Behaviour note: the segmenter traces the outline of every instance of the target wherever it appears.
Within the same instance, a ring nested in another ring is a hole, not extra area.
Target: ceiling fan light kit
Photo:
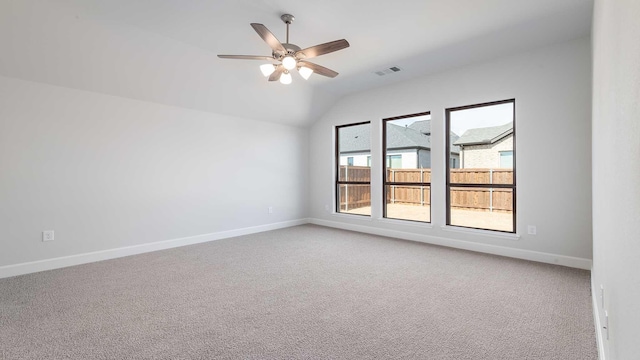
[[[280,83],[285,84],[289,84],[292,82],[292,78],[290,73],[287,71],[285,71],[280,77]]]
[[[272,64],[264,64],[260,66],[260,69],[262,73],[265,77],[269,77],[275,70],[276,69],[276,65]]]
[[[282,14],[281,19],[286,25],[286,43],[281,43],[263,24],[251,23],[251,26],[272,49],[272,56],[240,55],[218,55],[219,58],[230,59],[259,60],[263,60],[271,61],[271,63],[261,65],[260,69],[263,75],[270,81],[275,81],[279,80],[282,84],[289,84],[292,82],[291,71],[297,69],[298,73],[306,80],[314,73],[324,76],[332,78],[339,74],[332,70],[306,60],[308,59],[343,49],[349,47],[349,43],[344,39],[334,41],[317,45],[303,49],[294,44],[289,43],[289,26],[295,18],[292,14]]]
[[[313,70],[307,67],[302,66],[298,68],[298,70],[299,74],[306,80],[310,77],[313,72]]]

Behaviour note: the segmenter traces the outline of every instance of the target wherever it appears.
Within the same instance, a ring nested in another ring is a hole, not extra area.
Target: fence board
[[[363,207],[371,206],[371,196],[370,185],[340,185],[340,210],[345,211]]]
[[[366,182],[370,182],[371,176],[371,168],[363,166],[340,166],[339,179],[341,181]]]
[[[513,169],[491,169],[475,168],[473,169],[450,169],[450,179],[451,183],[472,184],[513,184]]]

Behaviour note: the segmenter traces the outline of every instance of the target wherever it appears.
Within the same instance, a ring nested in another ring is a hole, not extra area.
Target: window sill
[[[511,240],[516,241],[521,239],[520,235],[512,233],[504,233],[490,230],[474,229],[455,226],[445,225],[440,228],[445,231],[455,232],[486,236],[487,237],[491,237]]]
[[[433,228],[433,227],[432,223],[422,222],[407,220],[398,219],[382,218],[375,219],[379,222],[389,224],[405,226],[409,226],[424,229],[429,229]]]
[[[343,217],[364,221],[372,221],[372,217],[369,215],[352,214],[348,213],[344,213],[336,212],[335,211],[331,213],[331,216],[339,217]]]

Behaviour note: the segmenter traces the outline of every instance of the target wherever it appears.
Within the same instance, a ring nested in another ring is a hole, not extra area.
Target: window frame
[[[432,185],[431,181],[427,182],[391,182],[387,180],[387,157],[392,155],[387,155],[387,122],[390,121],[423,116],[431,115],[430,111],[410,114],[382,119],[382,157],[383,161],[382,172],[382,216],[386,219],[431,224],[432,216],[432,205],[431,200],[432,196]],[[387,186],[399,186],[429,186],[429,221],[414,220],[410,219],[389,218],[387,215]],[[431,148],[429,157],[432,153]],[[431,171],[431,166],[429,168]]]
[[[340,181],[340,129],[352,126],[364,125],[367,124],[371,127],[371,121],[364,121],[366,122],[353,123],[335,126],[335,168],[334,166],[335,174],[335,194],[334,198],[335,204],[334,209],[335,213],[356,216],[371,217],[371,215],[342,212],[340,208],[340,185],[369,185],[370,191],[371,193],[371,175],[368,182],[356,181]],[[371,157],[371,149],[369,149],[370,155]]]
[[[517,176],[516,165],[516,103],[515,98],[510,99],[449,108],[445,108],[445,134],[450,134],[451,128],[450,124],[451,120],[451,113],[455,111],[464,110],[488,106],[499,105],[509,103],[513,104],[513,184],[483,184],[451,183],[450,179],[451,169],[450,162],[446,161],[445,191],[446,199],[446,226],[450,226],[473,229],[498,232],[502,233],[517,234],[517,212],[516,189],[516,180]],[[451,188],[462,188],[460,187],[477,188],[502,188],[511,189],[512,193],[512,231],[508,231],[467,226],[451,224]],[[445,136],[446,140],[445,151],[445,156],[448,161],[450,155],[451,140],[449,136]]]

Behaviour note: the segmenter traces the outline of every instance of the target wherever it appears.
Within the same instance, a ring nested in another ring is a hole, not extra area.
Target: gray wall
[[[308,133],[306,129],[197,111],[8,78],[0,76],[0,266],[53,258],[299,219],[307,217]],[[42,230],[55,230],[56,241],[41,242]],[[268,206],[274,206],[274,214],[268,214]]]
[[[362,229],[394,230],[407,234],[422,234],[452,240],[464,240],[470,243],[529,250],[529,254],[541,252],[585,259],[592,259],[591,204],[591,45],[588,37],[509,57],[499,59],[375,89],[345,97],[311,127],[310,214],[312,218],[347,226],[358,226]],[[515,240],[478,233],[455,232],[440,227],[445,224],[444,158],[444,108],[516,98],[517,156],[517,229],[522,238]],[[431,111],[432,149],[432,227],[402,224],[381,219],[382,213],[381,163],[381,119],[403,114]],[[372,219],[328,212],[334,199],[333,126],[363,121],[372,121],[372,182]],[[526,235],[527,225],[537,225],[538,235]],[[565,161],[554,161],[560,154]]]
[[[418,149],[419,162],[418,167],[420,168],[424,168],[426,169],[431,167],[431,152],[430,150],[426,150],[420,149],[419,151]]]
[[[640,14],[640,2],[633,0],[599,0],[595,2],[593,37],[594,53],[593,86],[593,232],[594,261],[592,275],[594,284],[597,316],[603,326],[605,309],[609,315],[609,340],[603,340],[607,360],[637,359],[640,355],[640,268],[640,125]],[[605,289],[604,308],[599,296],[601,284]]]

